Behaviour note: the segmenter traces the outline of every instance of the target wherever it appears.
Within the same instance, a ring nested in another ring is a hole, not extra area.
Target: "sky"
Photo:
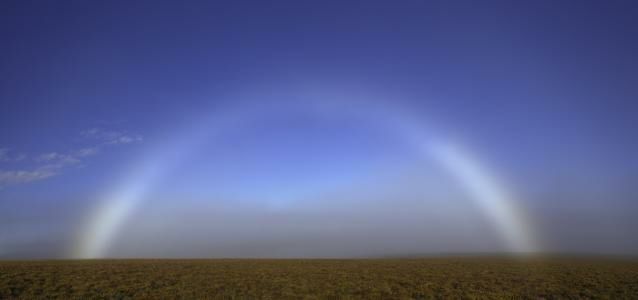
[[[187,1],[1,1],[0,10],[0,258],[193,257],[363,257],[472,253],[549,253],[638,254],[638,186],[638,137],[638,5],[633,1],[320,1]]]

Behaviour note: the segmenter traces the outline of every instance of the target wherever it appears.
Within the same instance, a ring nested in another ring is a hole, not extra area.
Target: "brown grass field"
[[[78,260],[0,261],[0,299],[29,299],[50,298],[73,299],[189,299],[212,298],[237,299],[454,299],[593,299],[638,299],[638,259],[586,258],[534,258],[522,259],[502,257],[435,257],[414,259],[363,259],[353,260],[309,259],[269,260],[253,259],[167,260]]]

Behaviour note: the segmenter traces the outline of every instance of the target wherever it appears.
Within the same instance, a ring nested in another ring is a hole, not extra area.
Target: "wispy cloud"
[[[35,161],[40,162],[48,162],[53,161],[59,159],[63,157],[64,156],[55,152],[50,152],[52,153],[48,153],[42,154],[40,155],[35,158]]]
[[[80,163],[80,158],[73,154],[62,154],[54,152],[42,154],[36,157],[34,161],[41,163],[46,163],[41,167],[46,167],[56,169],[58,169],[66,166]]]
[[[140,142],[143,140],[142,136],[128,133],[123,131],[117,131],[105,130],[97,128],[93,128],[81,132],[82,137],[93,139],[101,142],[106,145],[121,144],[126,144]]]
[[[93,128],[88,130],[82,131],[80,135],[86,140],[91,141],[92,145],[86,146],[66,153],[54,152],[43,153],[29,158],[34,165],[27,169],[15,170],[4,170],[0,169],[0,188],[11,185],[22,184],[41,180],[61,174],[67,168],[80,165],[89,157],[96,155],[101,152],[104,148],[112,146],[141,142],[143,139],[141,135],[126,133],[128,132],[101,130],[103,129]],[[0,162],[5,163],[23,161],[29,157],[23,154],[11,155],[8,148],[0,148]]]
[[[94,147],[90,147],[79,149],[76,153],[77,156],[80,157],[86,157],[94,155],[98,153],[99,151],[99,147],[95,146]]]
[[[0,171],[0,187],[8,185],[26,183],[43,179],[51,177],[57,174],[55,171],[44,168],[40,168],[30,171],[22,170],[18,170]]]

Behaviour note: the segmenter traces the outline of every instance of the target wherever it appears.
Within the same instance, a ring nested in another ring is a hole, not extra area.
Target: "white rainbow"
[[[321,113],[334,113],[350,116],[371,118],[380,120],[422,149],[423,155],[435,160],[449,173],[456,178],[482,210],[484,215],[492,222],[511,252],[526,253],[538,251],[525,211],[518,208],[517,203],[504,184],[500,183],[474,156],[469,154],[467,150],[432,136],[411,114],[388,104],[377,102],[373,105],[369,102],[357,104],[350,100],[346,106],[341,102],[332,102],[320,101],[318,105],[311,105],[310,111]],[[219,111],[204,118],[203,121],[178,133],[175,139],[156,147],[155,153],[148,155],[103,198],[89,216],[76,244],[71,254],[73,258],[100,258],[107,257],[109,248],[126,220],[143,204],[146,195],[192,151],[215,134],[230,129],[239,122],[258,119],[264,117],[259,108],[243,108]]]

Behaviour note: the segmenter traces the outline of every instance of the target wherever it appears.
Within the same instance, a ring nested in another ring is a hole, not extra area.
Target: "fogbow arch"
[[[461,184],[482,210],[483,214],[492,221],[494,227],[512,252],[531,252],[537,250],[532,238],[531,229],[522,210],[518,209],[516,203],[503,184],[499,182],[471,152],[445,140],[440,135],[434,135],[431,127],[423,125],[412,113],[389,103],[367,100],[363,102],[331,96],[320,95],[321,101],[287,102],[277,102],[277,104],[292,110],[302,110],[308,113],[322,115],[338,115],[355,118],[366,118],[382,124],[408,140],[424,155],[435,160]],[[98,204],[87,217],[85,225],[70,256],[77,258],[99,258],[106,257],[109,246],[116,237],[122,225],[127,219],[142,204],[146,194],[154,188],[159,181],[177,167],[180,161],[200,145],[220,133],[231,129],[247,120],[255,121],[273,114],[272,103],[257,104],[253,101],[242,105],[235,105],[231,108],[221,109],[217,108],[200,116],[197,121],[177,131],[172,139],[154,146],[127,175],[122,177],[120,181],[101,198]],[[333,100],[326,102],[327,97]]]

